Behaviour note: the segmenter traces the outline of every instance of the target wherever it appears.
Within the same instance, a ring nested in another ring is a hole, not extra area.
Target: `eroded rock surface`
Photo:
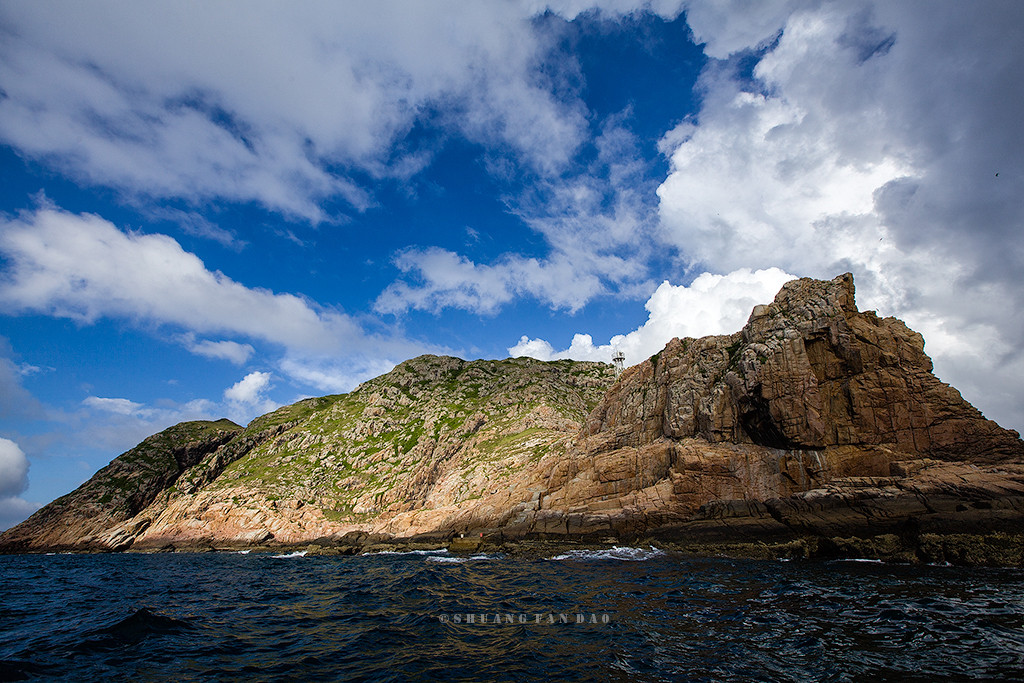
[[[856,310],[852,275],[828,281],[801,279],[786,284],[772,303],[756,307],[744,329],[732,335],[672,340],[660,353],[615,377],[608,364],[522,359],[470,362],[432,355],[413,359],[346,395],[309,399],[257,419],[245,429],[229,423],[188,423],[166,430],[115,460],[86,484],[0,537],[0,548],[132,549],[298,543],[357,544],[425,534],[437,539],[457,534],[494,539],[560,538],[618,540],[646,538],[678,543],[785,542],[808,537],[893,537],[912,546],[927,535],[1020,531],[1024,522],[1024,446],[1017,433],[994,424],[933,375],[922,337],[898,320]],[[164,444],[153,462],[139,454],[155,452],[150,442]]]

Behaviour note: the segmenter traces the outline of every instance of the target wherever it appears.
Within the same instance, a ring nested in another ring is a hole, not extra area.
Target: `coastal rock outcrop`
[[[146,439],[137,446],[116,458],[76,490],[46,505],[21,524],[5,532],[0,538],[0,548],[8,550],[96,550],[119,549],[131,544],[133,538],[145,530],[145,523],[135,517],[175,483],[181,475],[235,437],[242,428],[229,420],[223,419],[215,422],[196,421],[178,424]],[[126,533],[110,533],[123,525],[130,530]]]
[[[184,424],[158,434],[119,458],[76,491],[51,504],[0,537],[2,549],[146,549],[313,543],[349,548],[395,538],[470,536],[494,543],[532,539],[647,540],[689,548],[735,543],[801,544],[808,554],[864,545],[835,539],[857,538],[934,559],[934,535],[1017,533],[1024,522],[1024,441],[990,421],[932,373],[923,338],[900,321],[857,310],[851,274],[826,281],[803,279],[787,283],[771,303],[756,306],[743,329],[731,335],[671,340],[660,353],[616,376],[609,364],[521,359],[473,361],[422,355],[344,395],[307,399],[259,418],[244,429],[228,422]]]
[[[491,505],[515,513],[487,521],[507,534],[581,534],[637,537],[645,535],[691,539],[709,535],[793,538],[802,533],[878,534],[917,518],[938,529],[967,528],[984,515],[998,528],[1012,528],[1024,519],[1024,445],[1016,432],[1000,428],[933,375],[922,337],[898,320],[856,310],[852,275],[846,274],[831,281],[795,280],[785,285],[771,304],[756,307],[744,329],[732,335],[672,340],[659,354],[627,370],[589,416],[584,428],[562,457],[547,459],[525,475],[520,488],[536,493]],[[1004,512],[975,514],[980,509]]]

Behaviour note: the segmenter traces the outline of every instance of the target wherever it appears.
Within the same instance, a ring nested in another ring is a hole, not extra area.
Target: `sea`
[[[647,548],[620,547],[529,558],[495,554],[459,555],[438,551],[339,556],[249,552],[0,556],[0,680],[127,681],[857,681],[1024,680],[1024,572],[1012,569],[915,566],[858,561],[769,561],[683,556]]]

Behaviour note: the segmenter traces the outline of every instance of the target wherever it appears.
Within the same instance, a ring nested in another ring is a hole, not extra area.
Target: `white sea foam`
[[[883,560],[879,559],[859,558],[840,558],[831,561],[834,562],[849,562],[866,563],[879,564],[883,563]]]
[[[501,555],[495,555],[480,554],[467,557],[461,556],[434,556],[426,558],[428,561],[440,563],[463,563],[469,561],[482,561],[499,559]]]
[[[243,550],[237,551],[237,554],[247,554],[251,553],[251,550],[249,549],[245,550]]]
[[[424,550],[398,551],[381,551],[369,553],[365,553],[365,555],[372,555],[376,556],[381,555],[431,555],[433,556],[446,554],[449,552],[445,547],[440,549]]]
[[[295,558],[302,557],[306,556],[307,551],[297,551],[292,553],[288,554],[273,555],[272,558],[285,559]]]
[[[553,560],[597,561],[604,560],[635,561],[642,561],[665,555],[664,551],[652,547],[648,549],[616,546],[608,549],[574,550],[549,558]]]

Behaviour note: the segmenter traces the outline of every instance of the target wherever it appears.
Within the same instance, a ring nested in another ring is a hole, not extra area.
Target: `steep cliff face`
[[[772,303],[756,307],[744,329],[732,335],[671,341],[660,353],[615,378],[608,364],[520,359],[469,362],[434,355],[415,358],[346,395],[309,399],[254,420],[245,430],[229,423],[186,423],[155,436],[113,462],[86,484],[0,537],[1,548],[137,549],[278,543],[339,542],[370,534],[404,537],[429,533],[481,532],[488,538],[657,538],[679,542],[784,541],[807,536],[830,537],[1019,530],[1024,522],[1024,442],[987,419],[932,374],[922,337],[898,320],[856,310],[852,275],[829,281],[799,280],[786,284]]]
[[[935,377],[921,337],[898,320],[856,310],[852,277],[848,273],[829,282],[804,279],[787,283],[771,304],[756,307],[743,330],[732,335],[670,341],[662,352],[625,372],[587,419],[584,429],[563,457],[547,459],[522,477],[520,487],[534,492],[529,498],[510,496],[492,506],[514,513],[485,519],[476,513],[472,523],[504,527],[506,534],[558,533],[638,536],[650,533],[699,536],[711,528],[726,535],[747,525],[750,536],[791,535],[797,531],[858,534],[882,532],[923,514],[942,528],[973,525],[977,509],[1004,509],[994,518],[1024,519],[1024,445],[1017,434],[986,419],[953,389]]]
[[[120,545],[107,536],[110,531],[126,523],[131,524],[138,513],[148,506],[182,475],[224,444],[234,438],[242,428],[226,419],[215,422],[187,422],[172,427],[148,438],[107,465],[80,487],[37,511],[29,519],[0,536],[3,549],[26,550],[40,548],[63,550],[107,549]]]
[[[853,278],[848,273],[830,282],[805,279],[788,282],[770,305],[756,306],[744,330],[729,336],[672,340],[661,353],[631,369],[588,420],[586,435],[623,433],[619,445],[639,445],[664,437],[674,439],[699,438],[707,442],[749,444],[779,449],[820,449],[840,445],[871,446],[884,444],[902,451],[942,459],[990,463],[1021,457],[1021,442],[1017,435],[987,420],[952,388],[932,375],[932,362],[924,352],[924,339],[899,320],[859,312],[855,306]]]

